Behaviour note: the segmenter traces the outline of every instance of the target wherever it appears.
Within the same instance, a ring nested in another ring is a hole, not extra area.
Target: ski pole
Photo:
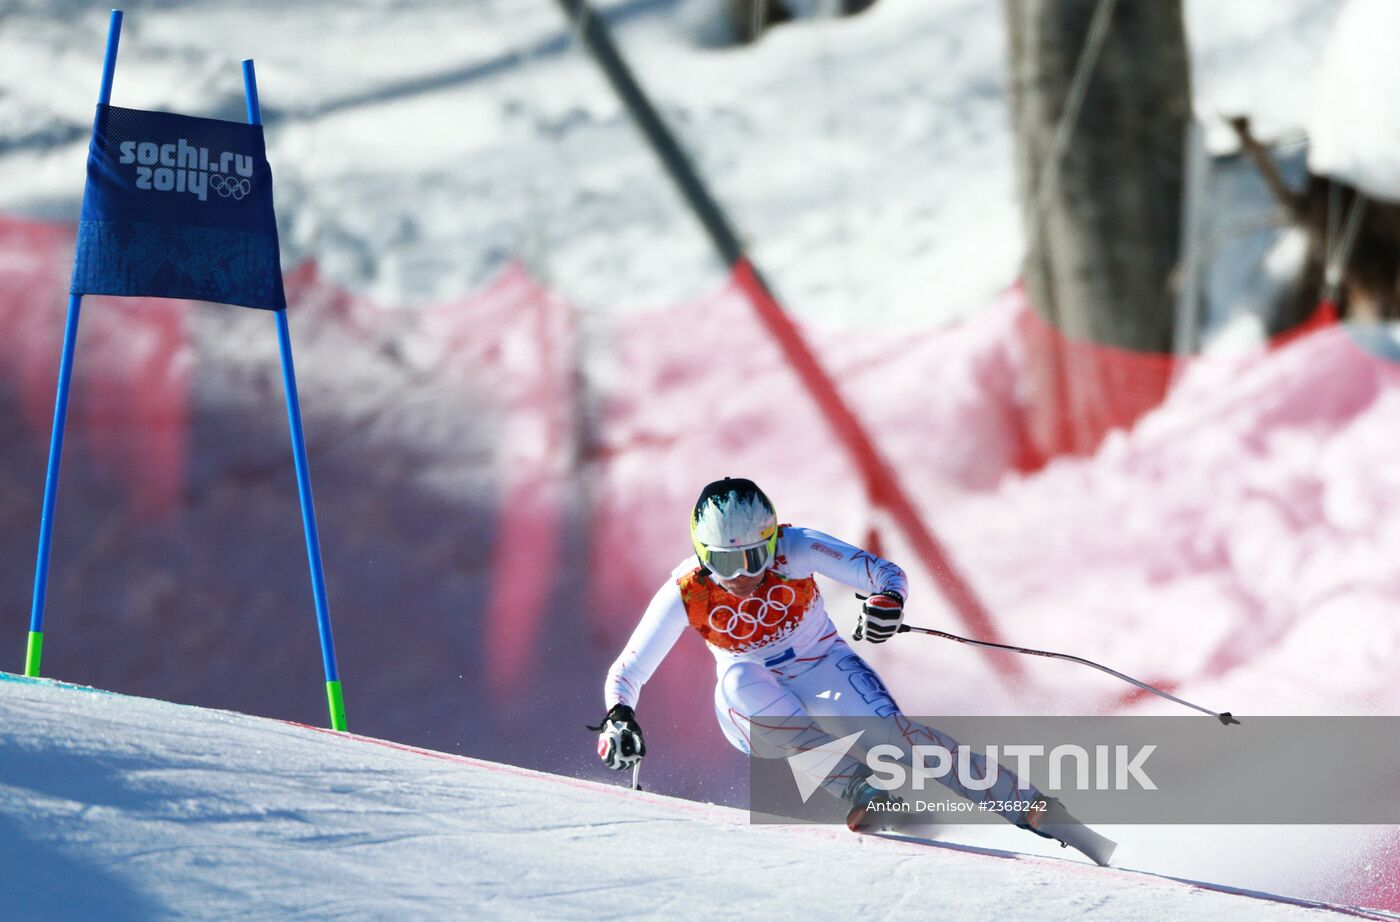
[[[961,643],[1004,650],[1022,654],[1060,659],[1083,664],[1114,676],[1139,688],[1216,718],[1224,725],[1239,724],[1239,720],[1234,718],[1230,712],[1216,712],[1190,702],[1103,665],[1077,656],[972,639],[933,629],[904,624],[898,628],[898,633],[913,632],[942,638]]]
[[[639,759],[633,764],[632,781],[631,788],[637,791],[641,790],[639,782],[639,775],[641,763],[641,759]]]

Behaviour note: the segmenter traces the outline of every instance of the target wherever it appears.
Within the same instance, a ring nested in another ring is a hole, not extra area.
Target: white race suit
[[[867,593],[892,591],[907,599],[908,580],[899,566],[818,531],[787,525],[780,528],[773,563],[753,593],[741,598],[726,591],[692,557],[678,567],[655,595],[605,681],[605,703],[637,706],[641,689],[688,625],[701,634],[716,661],[717,682],[714,697],[717,718],[729,742],[746,754],[775,758],[810,749],[852,732],[841,725],[846,718],[884,718],[873,733],[868,720],[860,721],[862,751],[888,741],[907,753],[914,744],[938,745],[957,753],[957,743],[941,731],[907,719],[876,673],[843,641],[828,615],[814,577],[817,572]],[[967,789],[952,772],[939,780],[972,802],[1022,803],[1040,797],[1033,788],[1017,790],[1017,777],[1000,765],[996,783],[985,790]],[[823,786],[835,796],[846,796],[869,771],[854,751],[832,770]],[[985,759],[974,753],[969,767],[976,778],[985,778]],[[1023,818],[1020,811],[1001,815],[1018,824]]]

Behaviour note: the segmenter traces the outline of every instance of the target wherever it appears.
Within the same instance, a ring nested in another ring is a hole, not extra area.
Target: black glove
[[[646,750],[641,728],[637,722],[632,708],[623,704],[616,704],[608,711],[601,723],[588,729],[599,731],[597,751],[599,756],[610,769],[621,770],[631,766],[645,756]]]
[[[903,615],[903,599],[896,591],[884,591],[870,596],[866,598],[852,638],[858,640],[865,639],[872,643],[882,643],[895,635],[902,621]]]

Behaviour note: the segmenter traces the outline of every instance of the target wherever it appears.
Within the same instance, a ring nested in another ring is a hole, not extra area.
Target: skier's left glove
[[[599,756],[610,769],[621,770],[631,766],[645,756],[646,749],[641,729],[637,722],[632,707],[618,703],[608,711],[600,725],[588,728],[599,732],[597,751]]]
[[[892,591],[884,591],[870,596],[866,598],[853,635],[854,640],[865,639],[872,643],[883,643],[895,635],[902,621],[903,615],[903,598],[899,593]]]

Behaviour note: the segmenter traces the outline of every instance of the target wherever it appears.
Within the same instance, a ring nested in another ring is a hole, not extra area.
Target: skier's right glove
[[[858,640],[864,639],[872,643],[881,643],[887,641],[897,633],[903,617],[903,598],[896,591],[889,590],[873,594],[866,598],[852,638]]]
[[[645,756],[646,750],[642,732],[631,707],[618,703],[608,711],[600,725],[588,728],[599,732],[597,751],[599,756],[610,769],[619,770],[628,768]]]

